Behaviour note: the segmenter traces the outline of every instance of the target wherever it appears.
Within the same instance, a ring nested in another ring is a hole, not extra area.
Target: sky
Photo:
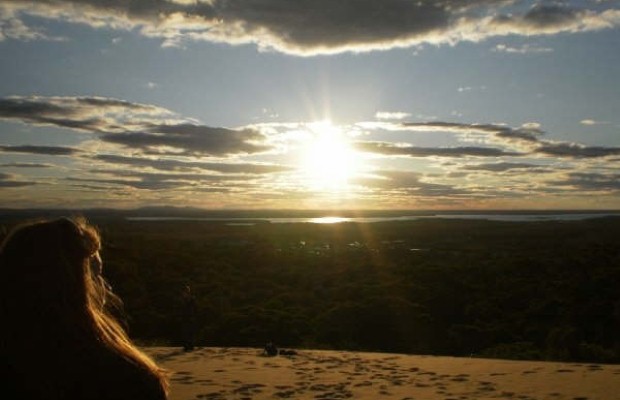
[[[0,208],[67,208],[167,206],[234,209],[620,209],[620,0],[515,1],[503,0],[0,0]]]

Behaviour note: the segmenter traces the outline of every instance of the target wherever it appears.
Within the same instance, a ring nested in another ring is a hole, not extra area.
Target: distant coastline
[[[342,222],[365,223],[396,221],[411,221],[425,219],[459,219],[520,222],[551,221],[567,221],[609,217],[620,217],[620,210],[240,210],[216,210],[192,208],[162,207],[146,207],[133,209],[80,209],[76,210],[66,209],[0,209],[0,219],[24,219],[73,215],[82,215],[94,219],[116,218],[131,221],[185,221],[226,222],[237,225],[243,225],[259,223],[338,223]]]

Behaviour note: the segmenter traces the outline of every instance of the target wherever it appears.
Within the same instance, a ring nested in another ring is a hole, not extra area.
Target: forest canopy
[[[190,284],[198,309],[196,326],[199,346],[262,346],[269,341],[281,346],[507,358],[611,362],[620,362],[620,218],[609,217],[582,221],[508,222],[431,219],[399,222],[320,224],[288,224],[256,223],[245,225],[198,221],[130,221],[119,218],[93,218],[103,236],[104,273],[125,304],[126,323],[131,336],[146,344],[180,344],[183,315],[180,311],[183,287]]]

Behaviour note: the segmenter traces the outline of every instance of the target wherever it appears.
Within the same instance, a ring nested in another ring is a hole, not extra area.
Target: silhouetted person
[[[112,292],[101,275],[102,265],[99,255],[100,237],[95,228],[87,224],[85,220],[63,218],[18,226],[7,237],[0,248],[0,320],[2,324],[0,331],[0,375],[2,382],[2,392],[13,399],[65,399],[122,400],[127,399],[166,400],[167,380],[162,369],[134,345],[109,311],[111,305],[120,304],[120,300]]]
[[[181,330],[183,346],[184,351],[189,351],[193,350],[195,346],[197,309],[196,301],[189,285],[186,285],[183,290],[182,296],[181,323]]]
[[[271,342],[270,342],[265,345],[263,354],[269,356],[277,356],[278,354],[278,349],[276,345]]]

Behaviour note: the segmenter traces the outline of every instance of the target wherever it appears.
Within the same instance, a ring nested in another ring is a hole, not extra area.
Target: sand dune
[[[333,351],[299,350],[296,356],[265,357],[261,355],[262,350],[253,348],[202,348],[186,353],[177,348],[155,347],[146,350],[162,365],[171,371],[171,400],[203,399],[208,400],[237,399],[242,400],[281,399],[316,399],[455,400],[508,399],[531,400],[620,400],[620,365],[516,361]]]

